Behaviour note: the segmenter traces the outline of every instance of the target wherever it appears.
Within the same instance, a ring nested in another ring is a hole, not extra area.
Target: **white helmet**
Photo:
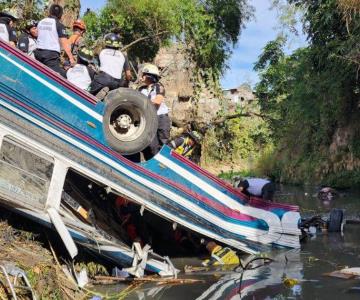
[[[142,73],[144,74],[148,74],[153,75],[159,78],[160,76],[160,72],[157,66],[153,64],[148,63],[144,64],[144,65],[142,69]]]

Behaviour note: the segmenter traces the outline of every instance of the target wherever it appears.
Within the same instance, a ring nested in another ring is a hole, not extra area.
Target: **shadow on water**
[[[354,293],[352,288],[360,286],[359,280],[349,280],[327,277],[322,274],[346,267],[360,267],[360,225],[345,225],[343,234],[337,233],[321,233],[306,240],[301,246],[301,250],[275,250],[267,255],[275,260],[271,263],[252,270],[234,272],[216,271],[200,274],[183,275],[187,278],[203,279],[203,283],[185,285],[167,286],[160,286],[152,284],[141,285],[128,295],[125,299],[202,299],[305,299],[320,299],[335,300],[360,299],[360,294],[357,289]],[[324,203],[316,198],[316,188],[301,189],[297,187],[281,187],[276,198],[283,202],[296,204],[301,207],[302,215],[327,214],[333,207],[345,209],[345,218],[359,218],[360,212],[360,191],[351,191],[344,193],[329,203]],[[200,265],[200,261],[196,259],[176,259],[175,263],[181,270],[186,265]],[[294,284],[286,285],[286,278],[295,279]]]

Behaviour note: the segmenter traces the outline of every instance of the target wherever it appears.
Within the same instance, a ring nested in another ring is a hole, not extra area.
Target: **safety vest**
[[[195,147],[195,143],[191,145],[190,146],[190,141],[192,141],[190,137],[185,137],[182,144],[175,149],[175,152],[181,155],[186,157],[190,157]]]
[[[0,38],[6,42],[9,42],[9,34],[8,29],[6,25],[7,24],[0,23]]]
[[[237,265],[241,262],[240,261],[238,257],[234,251],[227,247],[223,248],[219,245],[214,248],[214,249],[211,254],[211,258],[202,262],[203,265],[206,266],[227,265]]]
[[[48,50],[53,51],[60,53],[60,45],[59,38],[56,25],[56,19],[52,18],[44,18],[46,19],[41,20],[38,25],[38,40],[37,38],[38,45],[38,49]]]
[[[125,57],[121,51],[113,49],[103,49],[100,53],[99,57],[100,63],[100,70],[106,73],[116,79],[121,79],[122,77],[123,68],[125,63]]]
[[[67,74],[67,79],[72,83],[78,87],[84,90],[88,90],[89,87],[91,83],[91,78],[88,71],[87,67],[85,65],[77,64],[76,65],[68,70],[66,76]]]

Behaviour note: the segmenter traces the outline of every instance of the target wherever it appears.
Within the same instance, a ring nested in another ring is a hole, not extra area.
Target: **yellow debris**
[[[238,257],[234,251],[227,247],[223,248],[221,246],[217,245],[216,245],[211,252],[211,258],[203,261],[202,264],[204,266],[209,266],[230,265],[237,265],[241,262],[240,261]]]
[[[296,285],[299,284],[299,280],[292,278],[284,278],[283,281],[283,283],[286,287],[291,288]]]

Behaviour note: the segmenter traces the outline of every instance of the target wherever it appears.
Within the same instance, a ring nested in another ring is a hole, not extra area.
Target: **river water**
[[[180,276],[182,277],[203,280],[199,283],[167,286],[147,284],[136,287],[133,291],[129,290],[123,296],[127,299],[250,299],[323,299],[333,300],[360,299],[360,280],[353,279],[349,280],[324,276],[324,274],[346,267],[360,267],[360,225],[345,224],[343,233],[319,233],[303,242],[300,250],[275,250],[267,255],[275,261],[265,265],[261,264],[258,268],[244,271],[240,270],[235,271],[213,270],[207,272]],[[346,191],[337,198],[325,203],[316,199],[316,187],[306,187],[302,189],[295,187],[281,187],[276,196],[279,202],[286,202],[300,205],[302,216],[311,216],[318,213],[326,216],[331,208],[341,208],[345,210],[345,217],[349,219],[359,219],[360,213],[360,191]],[[174,259],[174,264],[181,269],[186,265],[200,265],[200,260],[196,258]],[[125,288],[121,285],[104,287],[108,293],[115,293]],[[245,261],[251,257],[245,255],[240,258]],[[284,279],[294,279],[294,281]]]

